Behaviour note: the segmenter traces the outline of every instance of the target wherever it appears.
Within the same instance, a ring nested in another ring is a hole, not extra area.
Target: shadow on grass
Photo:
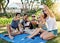
[[[0,31],[7,31],[6,27],[0,27]]]
[[[6,34],[8,32],[6,31],[1,33],[0,34]]]
[[[57,37],[53,39],[48,41],[47,43],[60,43],[60,34],[59,32]]]
[[[0,43],[10,43],[12,42],[8,42],[0,38]]]
[[[0,31],[6,31],[6,29],[0,29]]]

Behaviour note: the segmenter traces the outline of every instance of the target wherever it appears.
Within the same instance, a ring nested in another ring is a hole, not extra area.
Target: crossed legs
[[[31,38],[38,34],[40,32],[42,32],[40,35],[41,38],[45,40],[49,40],[55,37],[55,35],[53,33],[45,31],[46,30],[39,29],[37,29],[33,32],[34,33],[27,37],[30,38]]]

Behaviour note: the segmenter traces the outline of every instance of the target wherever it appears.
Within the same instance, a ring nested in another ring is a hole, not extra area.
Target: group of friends
[[[57,26],[55,16],[51,10],[45,5],[44,4],[44,8],[42,10],[43,13],[38,16],[36,20],[36,15],[34,14],[33,13],[31,17],[33,17],[31,19],[33,20],[29,20],[29,16],[27,14],[23,14],[25,15],[21,18],[23,19],[20,19],[21,15],[20,17],[20,13],[16,13],[16,14],[12,20],[12,23],[11,24],[7,24],[7,28],[8,34],[5,35],[9,35],[10,40],[11,39],[15,38],[13,36],[20,34],[27,33],[25,34],[30,34],[30,35],[26,37],[28,38],[32,38],[37,35],[39,34],[41,36],[39,37],[45,40],[49,40],[57,36]]]

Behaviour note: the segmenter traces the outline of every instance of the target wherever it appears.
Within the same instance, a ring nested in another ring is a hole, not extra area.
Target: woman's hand
[[[47,5],[43,4],[44,8],[44,9],[49,10],[49,7]]]
[[[48,12],[47,16],[48,15],[53,18],[55,17],[55,16],[52,11],[51,11],[47,5],[44,5],[44,9]]]

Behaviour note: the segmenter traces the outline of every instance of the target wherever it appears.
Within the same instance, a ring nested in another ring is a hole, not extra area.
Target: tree
[[[9,4],[9,0],[7,0],[6,6],[5,4],[6,0],[0,0],[0,12],[3,8],[3,12],[5,15],[6,11],[7,10],[5,10],[8,4]]]
[[[2,3],[3,0],[0,0],[0,11],[1,13]]]
[[[41,0],[41,3],[47,5],[50,9],[51,7],[54,3],[53,4],[52,0]]]

